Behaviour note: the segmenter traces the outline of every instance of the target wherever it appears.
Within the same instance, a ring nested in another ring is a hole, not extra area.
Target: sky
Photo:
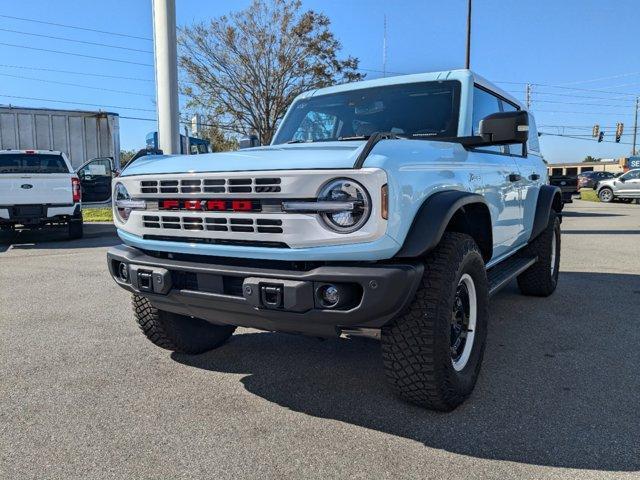
[[[619,0],[612,2],[597,0],[473,0],[471,69],[523,100],[527,82],[532,84],[532,108],[539,130],[548,134],[541,137],[542,152],[549,163],[580,161],[586,156],[614,158],[628,155],[631,149],[635,98],[640,92],[640,56],[637,52],[640,17],[640,0]],[[0,103],[20,106],[114,111],[120,114],[122,149],[142,149],[146,133],[156,130],[155,117],[151,0],[55,0],[22,0],[18,9],[12,0],[0,0]],[[322,12],[330,18],[333,31],[342,44],[342,54],[357,57],[368,79],[383,76],[383,18],[387,18],[387,71],[389,75],[462,68],[465,56],[466,0],[303,0],[303,7]],[[176,0],[178,25],[189,25],[247,7],[251,0]],[[596,122],[605,133],[605,142],[598,143],[589,137]],[[625,123],[621,144],[613,143],[616,122]],[[84,30],[11,18],[7,16],[80,27]],[[65,38],[89,43],[74,43]],[[124,34],[119,36],[98,31]]]

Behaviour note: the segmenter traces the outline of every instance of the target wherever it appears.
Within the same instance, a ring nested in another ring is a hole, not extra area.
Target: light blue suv
[[[540,154],[534,120],[514,98],[467,69],[363,81],[308,92],[299,96],[292,104],[269,146],[194,156],[151,156],[139,159],[114,182],[114,219],[123,245],[108,250],[108,267],[117,284],[133,293],[134,314],[145,335],[157,345],[175,351],[198,353],[221,346],[238,326],[319,336],[373,333],[381,338],[383,362],[391,388],[406,400],[436,410],[452,410],[471,394],[479,372],[487,333],[489,296],[515,277],[524,294],[546,296],[556,289],[560,256],[561,192],[548,184],[546,169]]]

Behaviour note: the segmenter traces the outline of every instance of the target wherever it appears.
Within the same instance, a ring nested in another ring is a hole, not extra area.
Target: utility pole
[[[468,0],[467,24],[466,47],[466,57],[465,68],[470,69],[471,32],[471,24],[472,4],[472,0]]]
[[[180,154],[180,137],[178,91],[177,66],[176,15],[175,0],[152,0],[154,33],[155,72],[158,127],[158,138],[159,148],[166,154]]]
[[[525,98],[526,106],[528,111],[530,108],[532,99],[531,98],[532,91],[532,87],[530,83],[526,84]]]
[[[382,51],[383,61],[383,77],[386,77],[387,52],[387,23],[386,14],[384,15],[383,32],[383,47]]]
[[[638,126],[638,112],[640,105],[640,97],[636,98],[635,112],[634,131],[633,135],[633,139],[632,156],[636,156],[636,142]]]

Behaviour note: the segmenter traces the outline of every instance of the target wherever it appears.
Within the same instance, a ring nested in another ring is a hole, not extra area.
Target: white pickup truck
[[[57,151],[45,150],[1,150],[0,155],[0,230],[35,229],[47,226],[66,226],[71,239],[82,238],[83,228],[80,180],[71,166],[65,154]]]

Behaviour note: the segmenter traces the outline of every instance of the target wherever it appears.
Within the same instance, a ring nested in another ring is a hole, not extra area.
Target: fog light
[[[334,307],[338,304],[340,300],[340,296],[338,288],[335,286],[330,284],[328,285],[324,285],[320,288],[318,293],[323,307],[330,308]]]
[[[120,279],[124,282],[128,282],[129,278],[129,272],[128,265],[124,263],[120,263],[118,271]]]

